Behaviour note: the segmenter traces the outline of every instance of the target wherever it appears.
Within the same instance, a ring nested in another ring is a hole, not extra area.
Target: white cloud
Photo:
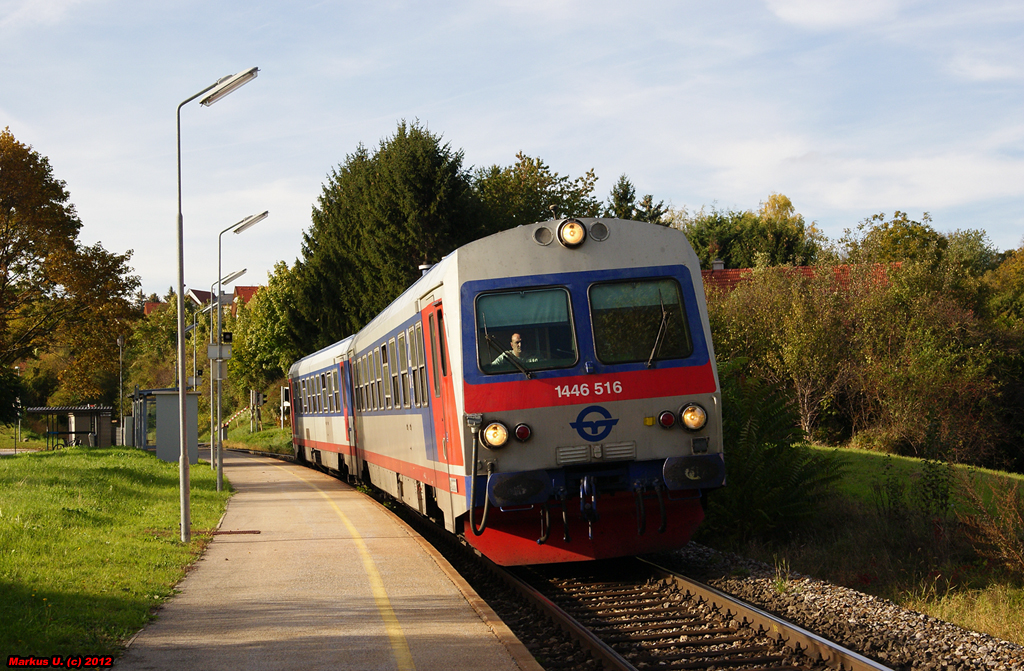
[[[87,0],[6,0],[0,3],[0,29],[6,29],[15,28],[23,25],[42,24],[52,24],[60,22],[73,7],[82,4]]]
[[[968,80],[979,81],[988,81],[1016,79],[1024,75],[1024,55],[1007,49],[1003,50],[988,48],[981,48],[969,49],[962,48],[952,55],[949,65],[949,69],[954,75]]]
[[[858,26],[890,19],[897,14],[901,4],[898,0],[765,0],[769,10],[783,21],[814,30],[826,30]]]

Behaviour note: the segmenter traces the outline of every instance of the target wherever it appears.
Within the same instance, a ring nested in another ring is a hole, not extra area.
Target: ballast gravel
[[[780,577],[771,566],[733,554],[720,552],[692,542],[672,556],[673,569],[747,602],[896,670],[955,671],[1006,671],[1024,669],[1024,647],[960,627],[899,606],[892,602],[795,573]]]

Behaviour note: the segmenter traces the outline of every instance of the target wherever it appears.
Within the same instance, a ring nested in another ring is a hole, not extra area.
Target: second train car
[[[294,450],[298,459],[375,486],[464,538],[497,564],[510,565],[576,561],[659,551],[684,546],[703,518],[702,496],[725,483],[721,422],[721,396],[698,259],[683,233],[668,227],[626,220],[585,218],[547,221],[506,230],[460,247],[436,264],[358,333],[296,362],[289,370]]]

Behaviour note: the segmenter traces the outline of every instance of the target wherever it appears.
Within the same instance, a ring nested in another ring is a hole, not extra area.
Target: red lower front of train
[[[654,494],[648,494],[639,504],[635,495],[627,491],[597,498],[595,511],[587,509],[590,499],[584,499],[583,509],[579,498],[516,510],[490,509],[485,530],[479,535],[474,534],[468,519],[465,524],[464,535],[469,543],[494,562],[505,566],[582,561],[678,549],[689,541],[705,516],[696,492],[687,493],[687,498],[675,499],[664,496],[660,506]],[[480,529],[483,507],[473,510],[473,522]]]

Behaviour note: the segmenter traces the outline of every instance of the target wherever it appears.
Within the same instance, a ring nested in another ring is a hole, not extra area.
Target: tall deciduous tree
[[[138,278],[129,273],[130,252],[121,255],[108,252],[99,244],[89,247],[80,245],[76,239],[82,226],[63,181],[56,179],[47,158],[15,139],[8,127],[0,135],[0,365],[9,370],[12,363],[52,351],[58,364],[56,390],[51,381],[34,387],[55,392],[63,402],[111,401],[116,397],[117,336],[127,331],[134,316],[130,299],[139,285]],[[0,408],[0,420],[6,420],[5,408]]]
[[[788,264],[799,265],[812,265],[819,257],[824,239],[813,223],[806,224],[802,215],[796,212],[789,198],[781,194],[773,194],[762,203],[757,214],[752,211],[721,210],[716,208],[703,209],[692,215],[684,210],[668,213],[669,224],[684,231],[705,268],[711,268],[711,262],[716,259],[724,260],[726,268],[745,268]]]
[[[513,165],[505,167],[495,165],[477,170],[474,174],[474,190],[484,207],[488,233],[558,217],[594,217],[600,213],[600,203],[593,194],[597,178],[592,170],[574,179],[554,172],[541,159],[529,157],[520,151]]]
[[[72,204],[64,182],[55,178],[47,158],[15,139],[8,127],[0,135],[0,365],[8,368],[16,361],[31,355],[33,351],[66,316],[65,310],[51,303],[61,290],[56,274],[75,252],[75,241],[82,225]]]

